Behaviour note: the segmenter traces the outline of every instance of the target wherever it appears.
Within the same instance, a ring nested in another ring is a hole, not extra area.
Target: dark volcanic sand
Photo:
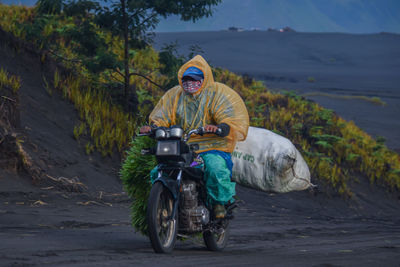
[[[329,196],[325,191],[315,195],[307,191],[282,194],[267,194],[238,186],[238,194],[245,202],[240,208],[232,225],[231,237],[227,249],[221,253],[214,253],[206,250],[201,240],[194,239],[178,243],[173,255],[155,255],[147,238],[135,232],[130,225],[129,210],[130,202],[122,191],[122,186],[116,175],[119,168],[118,159],[102,158],[95,154],[86,156],[83,143],[79,145],[73,138],[72,129],[79,120],[72,104],[64,101],[55,93],[50,97],[42,86],[42,73],[39,60],[23,53],[16,55],[8,48],[0,45],[0,66],[13,73],[21,76],[23,83],[20,94],[21,104],[21,124],[30,142],[36,145],[26,147],[51,176],[77,177],[88,186],[88,191],[82,194],[49,189],[44,186],[32,186],[30,179],[25,173],[17,174],[0,171],[0,266],[126,266],[131,265],[160,266],[241,266],[245,265],[278,266],[400,266],[400,220],[398,195],[390,194],[375,186],[371,186],[361,177],[360,182],[351,186],[355,194],[352,200],[346,201],[337,196]]]
[[[265,82],[268,88],[275,90],[292,90],[299,94],[318,92],[339,95],[379,97],[388,104],[384,107],[375,105],[362,100],[352,100],[336,99],[324,96],[311,96],[307,97],[334,111],[347,120],[352,120],[361,128],[373,136],[384,136],[387,140],[387,146],[400,152],[400,121],[397,116],[400,112],[400,34],[376,34],[360,35],[333,33],[287,33],[252,31],[248,32],[236,32],[221,31],[213,32],[157,33],[154,46],[159,49],[166,43],[178,42],[179,46],[178,53],[188,56],[190,46],[195,45],[200,46],[206,59],[214,66],[223,67],[240,74],[247,74]],[[309,77],[314,78],[315,82],[308,82]]]
[[[398,266],[400,261],[400,216],[398,212],[399,201],[378,190],[369,190],[364,187],[354,200],[347,203],[338,197],[328,198],[323,193],[315,196],[307,192],[300,192],[278,195],[267,194],[238,186],[238,194],[245,202],[238,211],[235,219],[232,223],[231,236],[228,247],[222,253],[208,252],[200,239],[191,239],[185,242],[179,242],[172,255],[164,255],[154,254],[147,238],[134,232],[130,225],[129,212],[129,201],[123,196],[103,195],[102,199],[79,194],[71,194],[30,188],[27,184],[26,189],[20,186],[7,192],[2,189],[0,195],[0,266],[46,265],[57,266],[126,266],[130,265],[159,266],[241,266],[245,265],[270,266]],[[33,205],[39,199],[48,205]],[[81,204],[88,201],[97,201],[87,206]],[[0,182],[11,181],[3,177]]]

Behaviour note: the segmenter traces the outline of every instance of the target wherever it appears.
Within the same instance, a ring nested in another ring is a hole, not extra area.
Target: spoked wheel
[[[223,223],[223,226],[221,225],[217,228],[213,230],[208,230],[204,232],[203,233],[203,238],[207,248],[212,251],[222,251],[226,246],[229,238],[230,230],[228,221],[227,221]]]
[[[148,202],[147,217],[149,236],[153,248],[156,253],[170,253],[174,249],[177,233],[177,214],[174,219],[170,219],[172,215],[174,199],[171,193],[161,182],[156,182],[152,187]]]

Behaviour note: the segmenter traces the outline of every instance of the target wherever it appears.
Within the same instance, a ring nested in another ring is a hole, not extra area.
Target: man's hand
[[[150,132],[151,131],[151,127],[146,125],[147,126],[143,126],[141,127],[139,132],[141,133],[139,134],[146,134]]]
[[[218,127],[214,125],[206,125],[204,128],[207,133],[216,133],[218,129]]]

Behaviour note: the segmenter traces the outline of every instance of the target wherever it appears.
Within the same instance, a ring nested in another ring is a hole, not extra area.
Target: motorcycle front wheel
[[[174,248],[176,242],[177,230],[177,213],[175,218],[171,219],[173,209],[174,199],[170,191],[160,182],[156,182],[152,187],[148,201],[147,214],[148,230],[149,236],[153,250],[157,253],[170,253]]]
[[[219,231],[207,231],[203,232],[203,238],[206,246],[209,250],[214,251],[221,251],[226,247],[229,237],[230,231],[229,227],[229,223],[228,222],[225,226],[220,228]]]

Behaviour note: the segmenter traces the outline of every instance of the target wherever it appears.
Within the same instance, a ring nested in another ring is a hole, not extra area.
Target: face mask
[[[183,81],[182,84],[184,91],[185,91],[189,93],[193,93],[197,92],[200,88],[202,84],[203,80],[197,81],[191,80],[187,80],[189,81]]]

